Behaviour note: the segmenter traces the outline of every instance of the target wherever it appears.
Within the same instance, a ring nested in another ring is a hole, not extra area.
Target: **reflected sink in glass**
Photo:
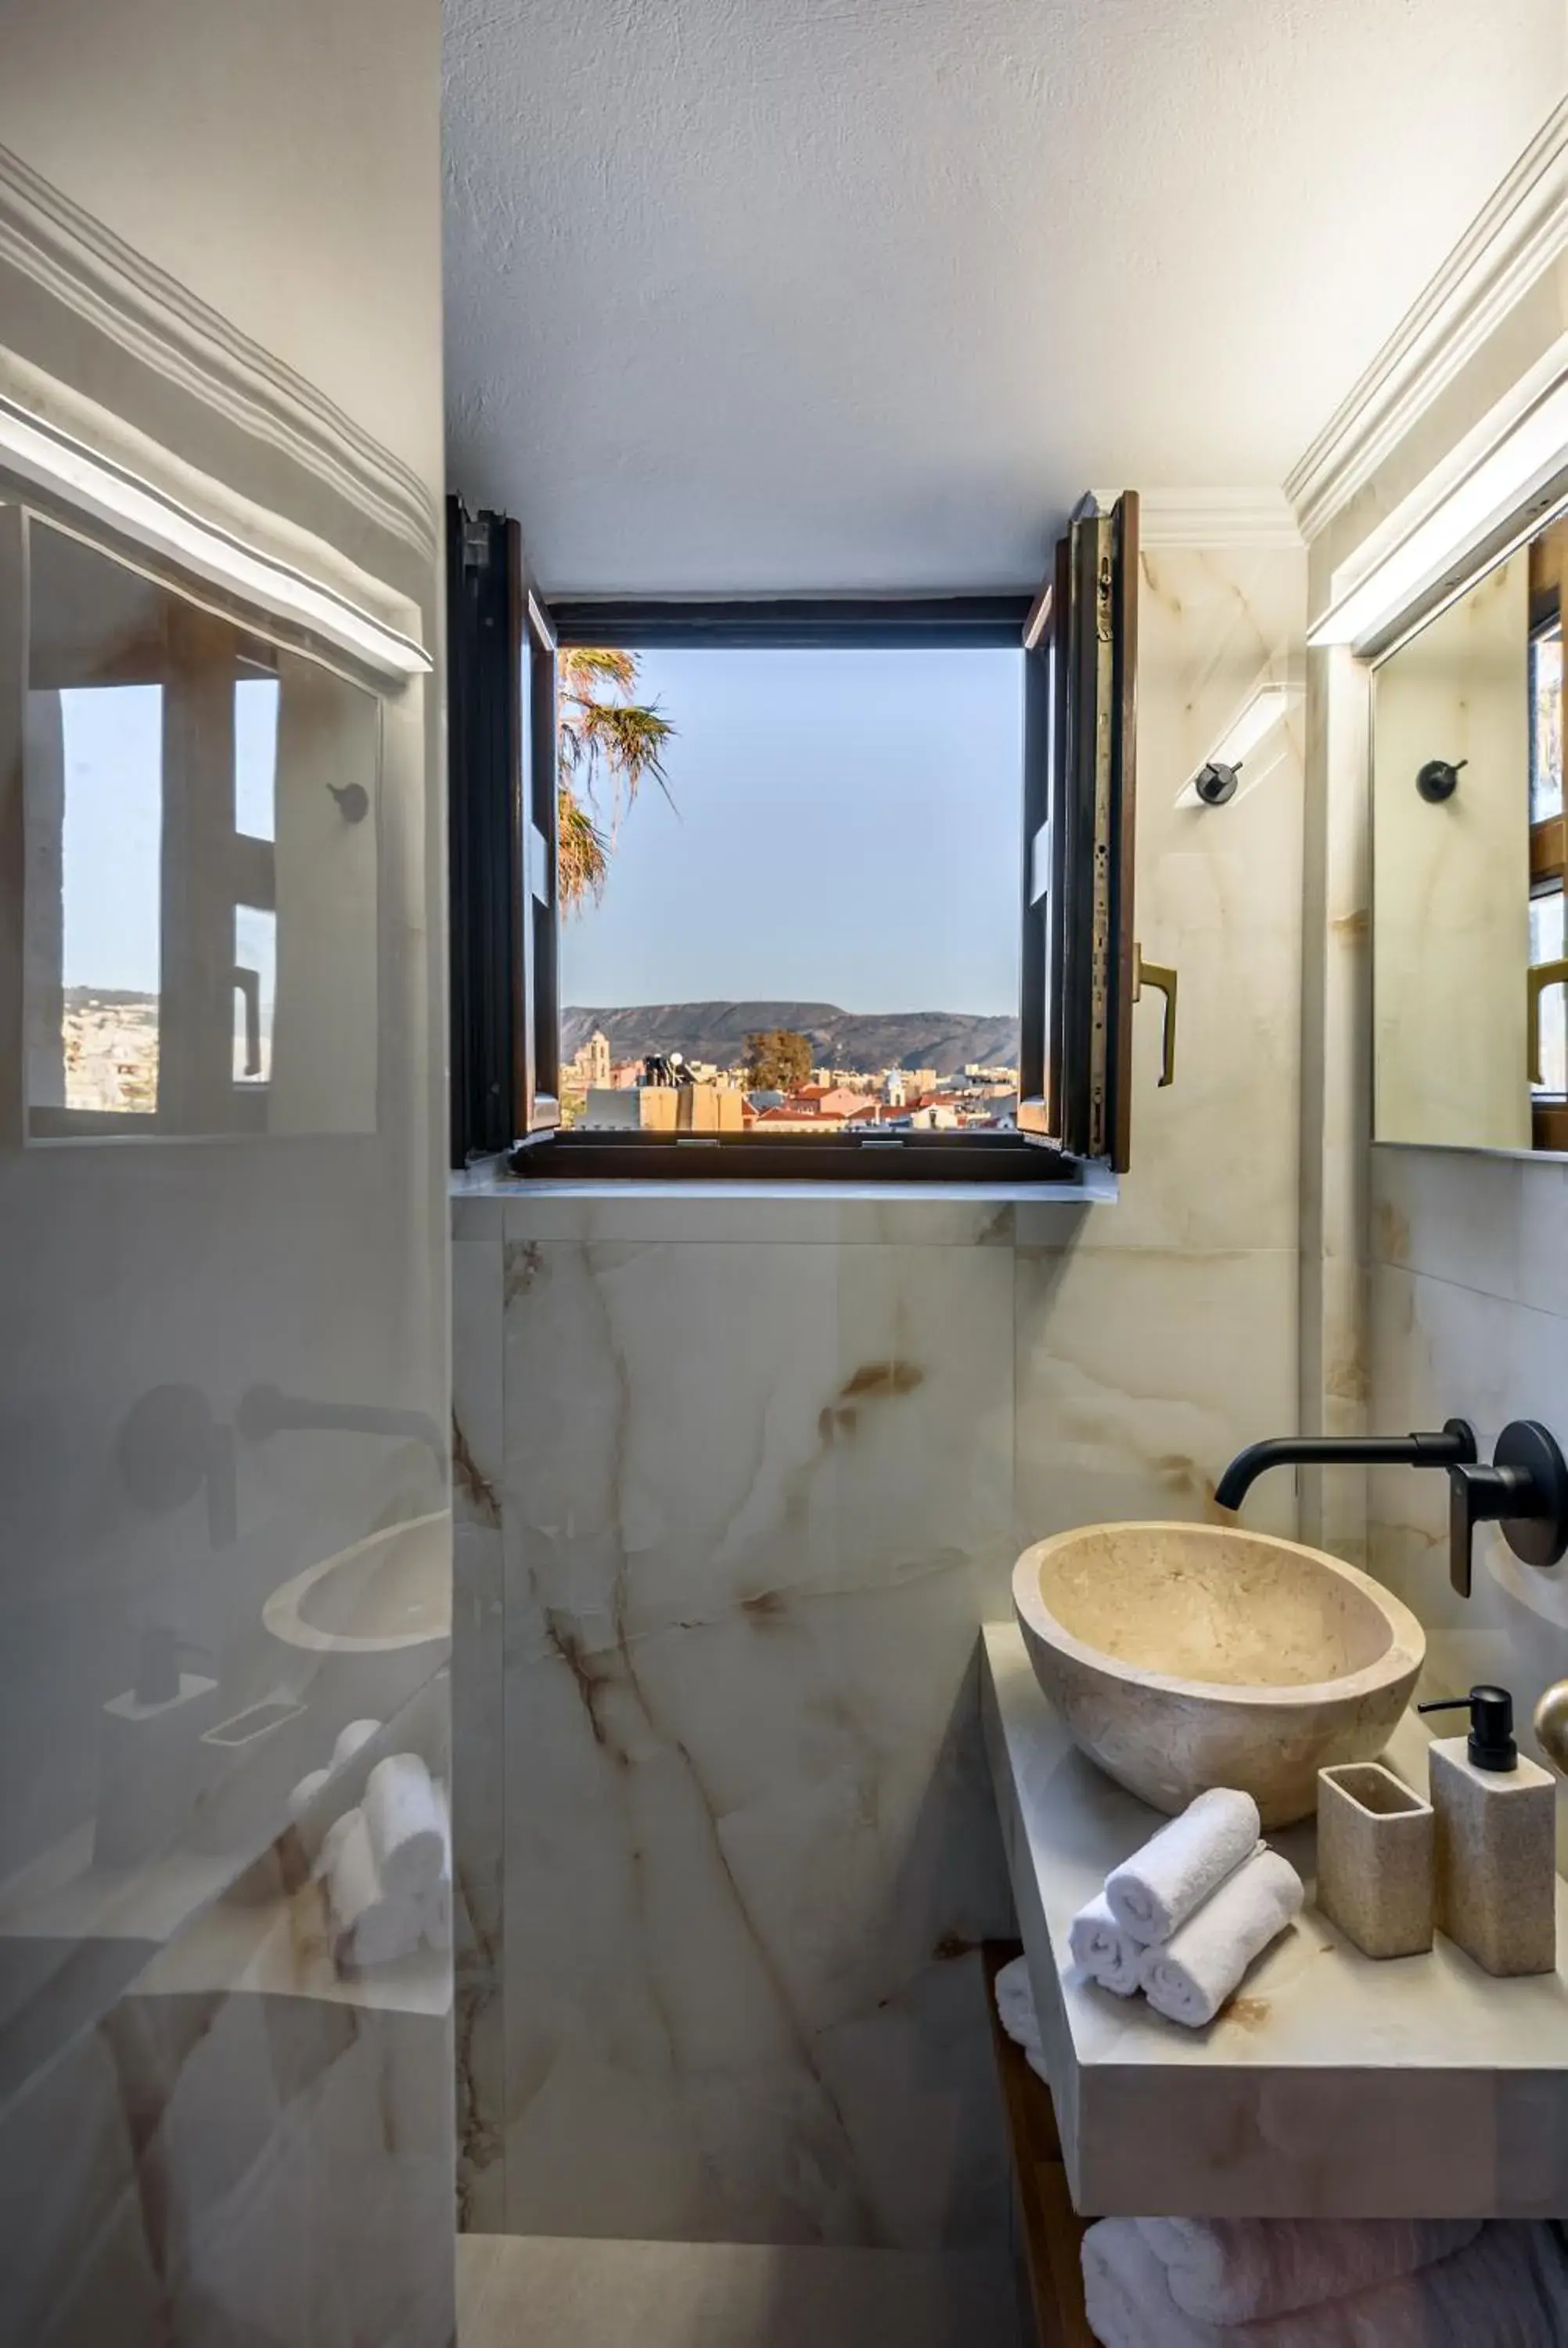
[[[266,1601],[262,1614],[267,1629],[289,1645],[319,1653],[355,1654],[384,1653],[449,1639],[451,1625],[450,1525],[444,1509],[390,1527],[324,1560],[284,1584]]]
[[[1266,1828],[1286,1826],[1315,1810],[1317,1770],[1327,1765],[1376,1758],[1406,1707],[1425,1656],[1425,1633],[1410,1611],[1368,1576],[1327,1554],[1282,1539],[1191,1522],[1145,1522],[1083,1527],[1026,1549],[1013,1572],[1014,1608],[1038,1680],[1081,1748],[1116,1781],[1156,1808],[1173,1814],[1209,1786],[1237,1787],[1255,1795]]]

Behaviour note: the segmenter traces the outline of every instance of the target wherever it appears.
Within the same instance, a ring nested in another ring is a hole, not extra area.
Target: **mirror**
[[[1378,1141],[1512,1150],[1568,1151],[1568,941],[1564,930],[1563,577],[1568,556],[1568,519],[1562,519],[1491,569],[1379,664],[1374,675],[1372,764],[1374,1137]]]

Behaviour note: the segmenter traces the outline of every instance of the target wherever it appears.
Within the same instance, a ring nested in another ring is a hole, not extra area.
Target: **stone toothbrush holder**
[[[1367,1957],[1387,1959],[1430,1951],[1434,1931],[1435,1832],[1433,1807],[1378,1762],[1342,1764],[1318,1772],[1317,1905]]]

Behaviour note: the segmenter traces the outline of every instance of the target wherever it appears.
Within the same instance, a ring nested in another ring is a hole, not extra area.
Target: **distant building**
[[[565,1075],[565,1081],[579,1090],[589,1091],[595,1087],[609,1086],[612,1081],[610,1046],[607,1036],[602,1030],[596,1028],[574,1056]]]
[[[716,1133],[742,1131],[743,1123],[743,1097],[733,1087],[687,1084],[619,1087],[609,1086],[590,1087],[579,1125],[582,1130]]]
[[[777,1105],[759,1111],[756,1124],[771,1132],[817,1132],[841,1130],[846,1123],[874,1117],[880,1107],[872,1095],[842,1086],[827,1086],[814,1084],[792,1093]]]

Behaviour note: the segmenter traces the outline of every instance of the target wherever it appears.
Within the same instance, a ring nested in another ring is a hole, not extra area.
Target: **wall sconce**
[[[1241,767],[1286,715],[1296,691],[1288,683],[1268,679],[1255,688],[1218,744],[1179,796],[1177,806],[1220,806],[1235,797]]]

